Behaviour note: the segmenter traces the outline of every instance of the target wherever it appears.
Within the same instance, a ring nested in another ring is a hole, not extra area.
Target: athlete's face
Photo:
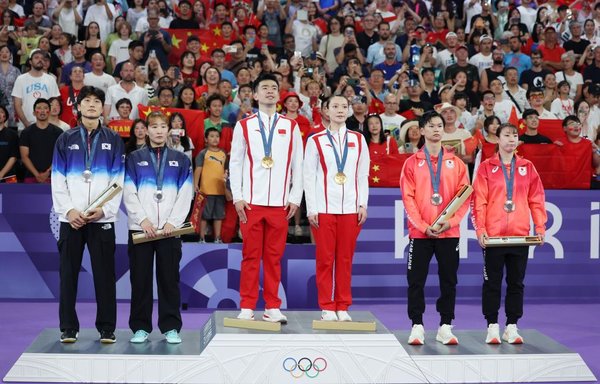
[[[328,108],[329,118],[332,123],[342,124],[345,123],[347,117],[348,111],[348,102],[346,98],[339,96],[341,97],[336,97],[332,98],[329,104],[329,110]]]
[[[424,135],[425,140],[429,142],[437,142],[441,141],[444,126],[444,122],[441,118],[436,116],[432,118],[425,124],[423,128],[420,129],[422,137]]]
[[[267,106],[274,106],[278,102],[279,98],[279,90],[278,85],[275,81],[271,80],[262,80],[258,86],[254,95],[254,99],[260,104]]]
[[[506,153],[512,153],[516,148],[518,144],[518,133],[516,130],[509,128],[502,129],[498,138],[498,145],[500,149]]]
[[[156,147],[164,145],[166,141],[168,134],[169,127],[166,121],[161,118],[155,118],[151,119],[147,132],[149,138],[152,145]]]
[[[91,119],[95,119],[100,117],[102,113],[103,109],[102,101],[94,95],[89,95],[80,101],[79,109],[83,117]]]

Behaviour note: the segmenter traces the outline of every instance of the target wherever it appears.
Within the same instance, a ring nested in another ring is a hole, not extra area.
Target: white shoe
[[[452,325],[446,324],[444,324],[438,328],[438,331],[435,339],[445,345],[455,345],[459,344],[457,339],[455,335],[453,335],[452,330]]]
[[[287,317],[281,313],[281,312],[279,308],[276,308],[272,309],[265,309],[263,316],[263,321],[274,322],[287,323]]]
[[[338,321],[338,318],[335,312],[336,311],[326,310],[322,310],[321,320],[326,321]]]
[[[301,237],[303,235],[303,231],[301,226],[300,225],[296,225],[294,229],[294,235],[297,237]]]
[[[416,324],[412,326],[412,327],[410,335],[408,339],[408,343],[411,345],[423,345],[425,341],[425,335],[424,328],[422,324]]]
[[[254,320],[254,311],[251,309],[242,308],[237,318],[243,320]]]
[[[523,338],[519,335],[517,325],[515,324],[507,324],[502,337],[503,340],[506,341],[511,344],[520,344],[524,343],[524,342]]]
[[[349,315],[347,311],[337,311],[337,316],[339,320],[340,321],[347,322],[351,322],[352,320],[351,316]]]
[[[495,323],[488,325],[487,334],[486,340],[484,341],[488,344],[501,344],[501,341],[499,331],[499,324]]]

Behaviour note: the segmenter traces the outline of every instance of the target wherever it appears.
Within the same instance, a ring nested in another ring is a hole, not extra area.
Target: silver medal
[[[163,199],[163,194],[162,190],[156,190],[154,194],[154,198],[156,202],[161,202]]]
[[[86,169],[82,174],[85,183],[91,183],[92,176],[92,172],[90,170]]]
[[[507,212],[512,212],[515,210],[515,206],[513,201],[511,200],[506,200],[504,204],[504,210]]]
[[[434,193],[431,197],[431,204],[435,206],[439,206],[443,201],[443,200],[440,194],[436,193]]]

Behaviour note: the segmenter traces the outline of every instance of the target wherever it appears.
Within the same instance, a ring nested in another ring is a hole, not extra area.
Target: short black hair
[[[119,99],[115,105],[115,106],[117,109],[123,104],[128,104],[132,109],[133,107],[131,101],[127,98],[122,98],[120,99]]]
[[[220,134],[219,130],[213,127],[208,127],[210,128],[205,129],[204,135],[205,139],[208,138],[209,133],[213,131],[214,131]]]
[[[50,103],[48,99],[42,98],[38,98],[34,103],[33,107],[34,109],[40,104],[46,104],[50,109]]]
[[[98,88],[91,86],[84,86],[80,91],[77,98],[77,104],[80,104],[83,99],[89,96],[94,96],[101,100],[102,105],[104,105],[105,101],[105,95],[104,91],[99,88]]]
[[[569,123],[574,122],[581,124],[581,122],[579,118],[577,116],[573,115],[568,115],[570,116],[565,117],[562,123],[562,127],[565,128],[566,128]]]
[[[426,124],[432,120],[433,118],[438,117],[442,120],[442,121],[445,126],[445,121],[442,115],[436,111],[434,110],[429,110],[423,114],[419,120],[419,126],[420,128],[424,128]]]
[[[144,45],[143,42],[138,40],[134,40],[128,44],[128,50],[133,50],[138,47],[142,47],[143,49]]]
[[[275,82],[276,83],[278,88],[279,88],[279,83],[275,75],[268,73],[267,73],[260,75],[255,81],[253,85],[254,85],[254,87],[253,92],[257,93],[256,92],[260,83],[266,81],[270,80]]]
[[[536,87],[531,87],[530,89],[529,87],[526,93],[526,98],[529,99],[532,93],[544,93],[544,91],[542,88]]]
[[[158,89],[157,96],[160,96],[162,92],[166,90],[170,91],[173,97],[175,96],[175,94],[173,88],[169,87],[161,87]]]
[[[226,103],[226,101],[224,97],[219,94],[215,93],[212,93],[206,100],[206,108],[208,109],[213,101],[217,100],[221,101],[222,105],[224,106]]]
[[[523,118],[521,119],[526,120],[528,116],[534,115],[539,117],[539,113],[534,109],[527,109],[523,112],[522,117]]]

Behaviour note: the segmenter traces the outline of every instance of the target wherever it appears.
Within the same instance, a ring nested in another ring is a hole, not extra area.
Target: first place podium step
[[[19,359],[3,380],[8,382],[181,383],[406,383],[449,382],[514,382],[526,378],[532,381],[594,381],[594,377],[579,355],[535,331],[526,334],[526,348],[512,348],[508,346],[490,350],[480,339],[483,332],[467,331],[462,335],[458,333],[461,343],[460,348],[437,345],[433,339],[423,347],[406,346],[403,332],[392,333],[369,312],[351,312],[354,321],[375,322],[377,331],[371,332],[312,330],[312,321],[320,317],[320,312],[298,311],[285,311],[289,321],[277,332],[261,331],[224,327],[224,318],[234,318],[238,311],[216,311],[199,331],[182,331],[183,344],[168,345],[163,336],[153,332],[148,343],[140,345],[129,344],[130,330],[117,331],[118,342],[113,345],[100,345],[96,330],[83,330],[76,344],[65,345],[58,342],[58,330],[44,330]]]

